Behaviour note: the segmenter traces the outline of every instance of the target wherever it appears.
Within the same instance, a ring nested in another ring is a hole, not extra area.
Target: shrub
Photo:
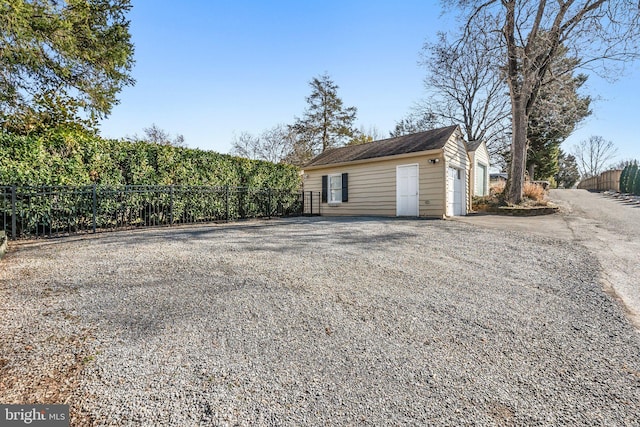
[[[527,198],[539,202],[543,200],[545,195],[545,191],[541,185],[529,182],[525,182],[523,190],[523,195]]]
[[[637,192],[635,186],[635,177],[638,171],[638,166],[636,162],[634,162],[634,163],[630,165],[628,173],[625,180],[625,193],[629,193],[633,194]]]
[[[300,188],[299,170],[293,166],[246,159],[204,150],[160,145],[141,141],[108,140],[82,131],[63,129],[54,129],[42,135],[18,136],[0,131],[0,185],[88,185],[94,183],[100,185],[197,185],[259,188],[268,187],[275,189],[296,190]]]
[[[627,193],[627,179],[629,172],[630,166],[629,164],[624,167],[620,176],[619,187],[620,194],[621,193]]]
[[[495,196],[502,195],[504,192],[506,184],[504,181],[498,181],[500,182],[493,183],[490,188],[490,195]]]
[[[488,212],[499,206],[500,206],[500,200],[495,196],[488,195],[486,196],[473,196],[472,201],[472,210],[478,212]]]

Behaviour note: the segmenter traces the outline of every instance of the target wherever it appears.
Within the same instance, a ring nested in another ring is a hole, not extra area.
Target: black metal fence
[[[0,186],[0,225],[10,239],[47,237],[149,226],[159,226],[245,219],[319,214],[320,192],[300,192],[284,190],[230,187],[180,186],[131,186],[111,187],[94,185],[90,186],[50,186],[44,187]]]

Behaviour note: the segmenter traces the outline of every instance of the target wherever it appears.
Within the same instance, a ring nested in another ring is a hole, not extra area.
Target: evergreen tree
[[[97,120],[109,114],[113,105],[117,103],[116,95],[123,87],[135,83],[130,74],[133,63],[133,45],[130,41],[129,24],[126,15],[131,8],[130,0],[81,0],[67,1],[45,0],[13,0],[0,2],[0,127],[11,132],[25,134],[44,130],[60,125],[78,124],[95,125]]]
[[[298,135],[295,150],[302,161],[308,160],[317,154],[330,148],[343,145],[357,135],[358,131],[353,127],[357,111],[356,107],[344,107],[342,99],[337,96],[338,86],[333,82],[327,73],[319,77],[314,77],[310,83],[313,92],[306,99],[308,106],[303,118],[297,118],[291,128]]]
[[[625,165],[620,175],[619,188],[620,193],[627,193],[627,183],[626,183],[628,175],[629,174],[630,164],[626,165]]]
[[[620,178],[620,193],[631,193],[635,177],[634,170],[637,170],[638,165],[636,160],[628,160],[624,162],[624,166]]]
[[[637,162],[634,162],[630,169],[629,175],[626,180],[627,193],[636,194],[639,192],[640,188],[636,184],[636,180],[638,173],[638,166]]]
[[[558,171],[555,177],[557,185],[564,188],[572,188],[579,179],[580,175],[578,169],[576,160],[574,156],[570,154],[566,154],[561,151],[558,157]]]
[[[528,139],[528,147],[526,164],[530,179],[548,179],[558,172],[558,159],[561,144],[575,129],[578,123],[592,113],[589,108],[591,100],[590,96],[581,96],[577,91],[583,86],[587,79],[587,75],[581,74],[574,77],[572,73],[560,74],[559,70],[572,69],[579,59],[567,57],[567,49],[562,47],[561,52],[552,65],[549,75],[541,86],[536,104],[530,111],[527,133]]]

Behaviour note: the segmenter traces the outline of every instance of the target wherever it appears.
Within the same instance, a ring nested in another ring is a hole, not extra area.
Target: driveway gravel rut
[[[492,426],[531,425],[640,425],[640,337],[599,282],[600,267],[587,248],[570,240],[515,231],[499,230],[450,221],[302,218],[294,219],[113,233],[13,245],[0,267],[0,402],[46,401],[72,404],[74,425],[469,425]]]

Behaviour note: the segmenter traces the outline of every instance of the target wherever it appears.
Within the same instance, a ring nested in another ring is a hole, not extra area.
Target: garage
[[[321,192],[320,214],[326,216],[388,216],[444,218],[449,216],[466,215],[469,204],[468,200],[470,192],[468,179],[471,165],[466,143],[458,126],[451,126],[357,145],[327,149],[304,166],[302,173],[304,191]]]

